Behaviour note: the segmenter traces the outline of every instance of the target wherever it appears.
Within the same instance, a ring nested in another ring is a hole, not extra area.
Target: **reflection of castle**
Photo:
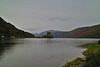
[[[47,32],[47,35],[42,36],[42,38],[53,38],[53,34],[52,36],[51,32]]]

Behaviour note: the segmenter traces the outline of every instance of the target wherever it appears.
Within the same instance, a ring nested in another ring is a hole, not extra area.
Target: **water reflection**
[[[52,41],[51,40],[53,39],[49,38],[47,40],[47,44],[51,43]]]
[[[2,60],[9,52],[15,48],[16,44],[20,43],[15,40],[17,39],[8,39],[6,40],[0,40],[0,60]]]
[[[98,40],[84,39],[69,39],[65,38],[67,39],[59,38],[48,39],[32,38],[34,39],[30,38],[26,38],[24,39],[20,39],[8,40],[0,41],[0,67],[61,67],[64,63],[65,65],[65,61],[71,61],[71,60],[76,58],[77,57],[83,57],[82,52],[86,49],[78,47],[76,47],[82,44],[88,43],[91,42],[96,41]]]

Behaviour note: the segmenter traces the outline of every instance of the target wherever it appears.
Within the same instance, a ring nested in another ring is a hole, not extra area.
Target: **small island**
[[[53,34],[52,36],[51,32],[47,32],[47,34],[41,37],[36,37],[39,38],[53,38]]]

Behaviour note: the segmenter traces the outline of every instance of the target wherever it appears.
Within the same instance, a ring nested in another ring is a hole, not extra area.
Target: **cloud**
[[[42,29],[36,28],[25,28],[25,30],[32,31],[37,31]]]
[[[75,18],[73,17],[49,17],[49,20],[54,21],[66,22],[71,20]]]

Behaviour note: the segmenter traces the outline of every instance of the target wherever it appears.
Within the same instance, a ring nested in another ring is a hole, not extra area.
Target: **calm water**
[[[99,40],[97,39],[69,39],[65,38],[59,39],[59,38],[57,39],[16,39],[12,40],[0,41],[0,67],[60,67],[64,64],[65,64],[66,61],[71,61],[71,60],[76,58],[77,57],[83,57],[83,55],[81,53],[85,50],[87,49],[82,47],[77,47],[80,45],[91,42],[95,42]]]

